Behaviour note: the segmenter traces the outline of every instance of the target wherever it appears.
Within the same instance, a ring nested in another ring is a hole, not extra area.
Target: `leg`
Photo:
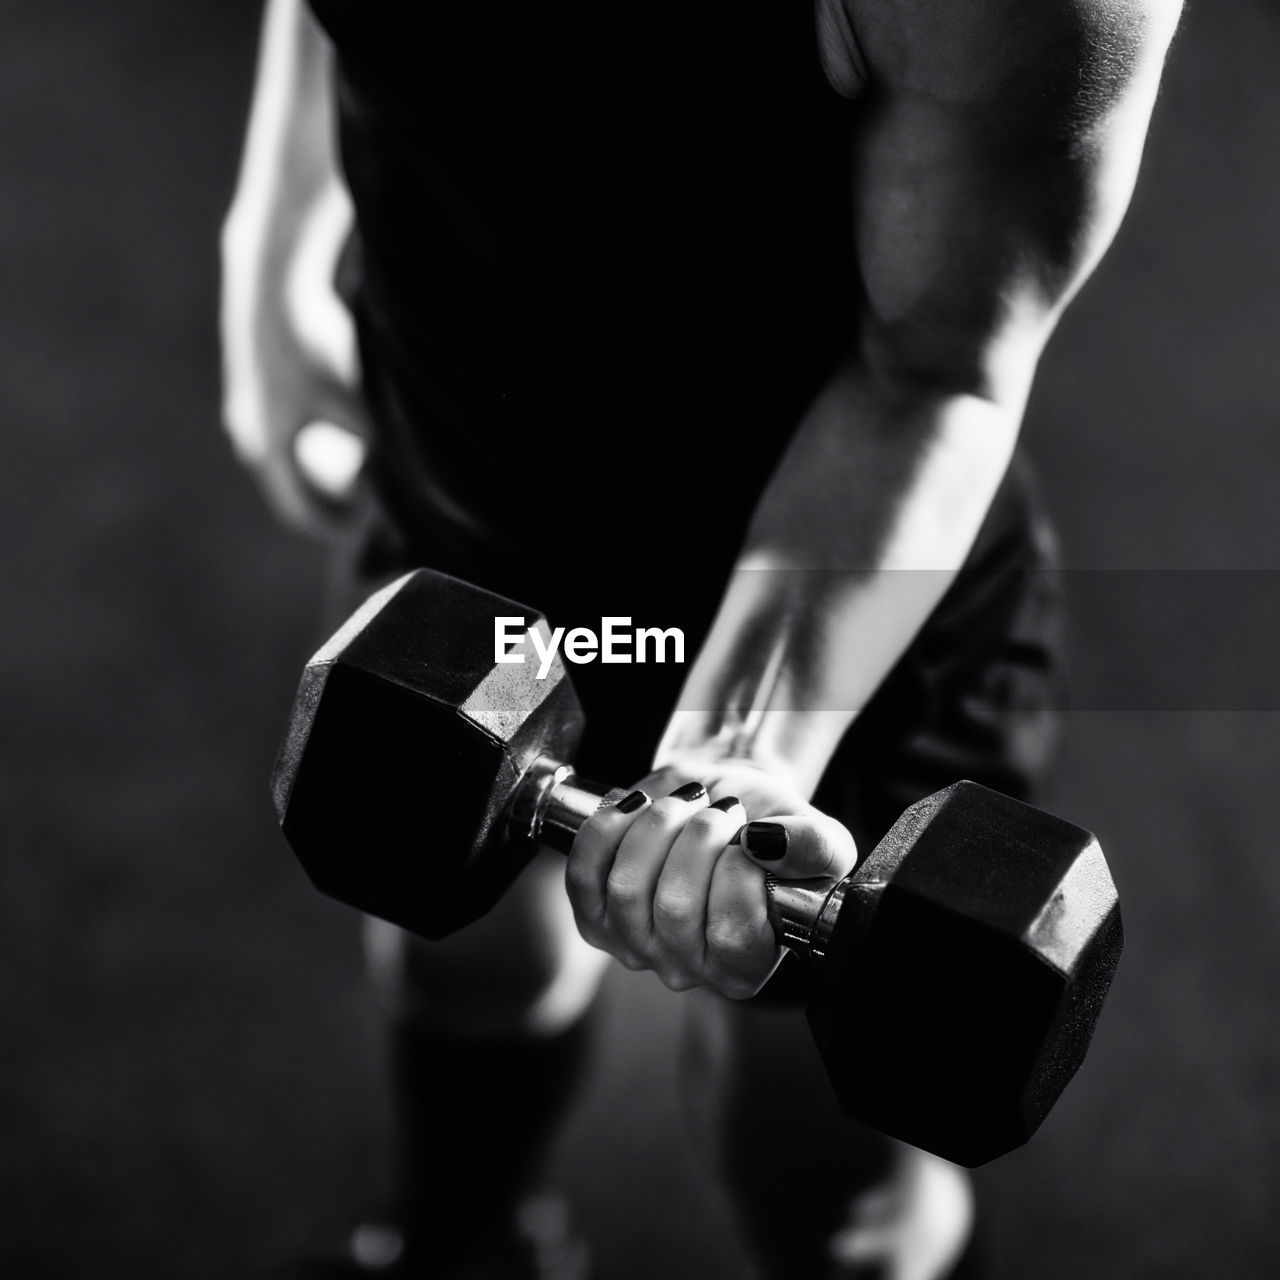
[[[973,1207],[970,1181],[964,1170],[846,1119],[838,1109],[800,1003],[807,989],[807,973],[797,960],[789,959],[764,994],[751,1001],[735,1002],[698,992],[688,1005],[685,1029],[685,1079],[689,1122],[697,1145],[726,1181],[745,1235],[770,1280],[932,1280],[951,1275],[972,1231]],[[882,833],[851,822],[860,850],[869,851]]]
[[[716,1165],[737,1206],[740,1225],[767,1277],[801,1279],[932,1280],[947,1273],[964,1248],[972,1220],[972,1197],[967,1176],[956,1167],[848,1121],[838,1112],[801,1009],[784,1003],[732,1002],[699,992],[689,1002],[685,1033],[686,1100],[690,1127],[701,1153]]]
[[[583,1273],[582,1256],[554,1256],[569,1234],[544,1215],[536,1222],[525,1212],[545,1155],[572,1096],[588,1045],[587,1019],[607,958],[580,940],[563,887],[563,860],[547,856],[532,863],[490,914],[444,941],[427,942],[379,920],[365,919],[365,948],[373,989],[386,1016],[390,1042],[392,1121],[396,1145],[396,1202],[391,1222],[359,1228],[340,1274],[578,1277]],[[330,613],[341,619],[373,589],[412,567],[389,533],[378,526],[354,539],[336,566]]]
[[[586,947],[577,936],[562,888],[563,867],[548,859],[531,867],[494,912],[446,942],[426,943],[378,920],[366,922],[366,940],[373,980],[390,1017],[399,1219],[406,1227],[404,1249],[409,1263],[485,1265],[497,1274],[516,1273],[522,1245],[512,1236],[521,1206],[537,1183],[545,1153],[571,1100],[587,1047],[586,1017],[602,972],[604,956]]]

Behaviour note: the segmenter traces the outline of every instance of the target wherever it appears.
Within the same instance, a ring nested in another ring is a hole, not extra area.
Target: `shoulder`
[[[956,102],[986,102],[1020,88],[1046,91],[1055,81],[1106,97],[1108,83],[1123,83],[1151,51],[1162,55],[1181,12],[1182,0],[817,0],[819,42],[828,76],[837,90],[852,97],[873,83]]]

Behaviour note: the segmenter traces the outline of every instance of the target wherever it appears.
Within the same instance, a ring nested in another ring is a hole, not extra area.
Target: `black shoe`
[[[487,1233],[484,1238],[459,1244],[424,1238],[397,1220],[368,1220],[359,1224],[350,1234],[343,1249],[331,1257],[302,1263],[274,1275],[273,1280],[482,1280],[591,1280],[592,1272],[589,1249],[584,1238],[574,1229],[566,1203],[558,1196],[544,1195],[522,1201],[508,1230]]]

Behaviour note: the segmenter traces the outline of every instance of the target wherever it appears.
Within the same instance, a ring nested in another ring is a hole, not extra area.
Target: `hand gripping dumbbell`
[[[1116,890],[1097,840],[1077,826],[970,782],[959,782],[913,805],[851,875],[840,881],[769,882],[769,916],[781,943],[817,965],[807,1016],[842,1109],[862,1123],[971,1167],[1004,1153],[1030,1138],[1082,1061],[1121,951],[1122,929]],[[494,617],[524,616],[530,627],[547,627],[538,613],[445,575],[420,569],[374,594],[317,653],[304,672],[272,785],[283,832],[316,886],[329,895],[429,938],[441,938],[485,913],[539,848],[568,852],[577,829],[600,807],[625,794],[577,777],[569,764],[583,729],[582,712],[559,660],[541,681],[531,667],[494,661]]]

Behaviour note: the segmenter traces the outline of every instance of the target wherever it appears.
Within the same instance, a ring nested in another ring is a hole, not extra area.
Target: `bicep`
[[[896,0],[858,31],[870,77],[854,151],[854,234],[864,302],[860,341],[868,363],[893,374],[982,395],[1020,394],[1057,316],[1110,243],[1131,196],[1162,63],[1178,10],[1177,0],[1149,0],[1121,5],[1111,0],[962,0],[943,6]],[[944,14],[930,26],[903,21],[915,8]],[[995,21],[1007,8],[1010,21]]]

